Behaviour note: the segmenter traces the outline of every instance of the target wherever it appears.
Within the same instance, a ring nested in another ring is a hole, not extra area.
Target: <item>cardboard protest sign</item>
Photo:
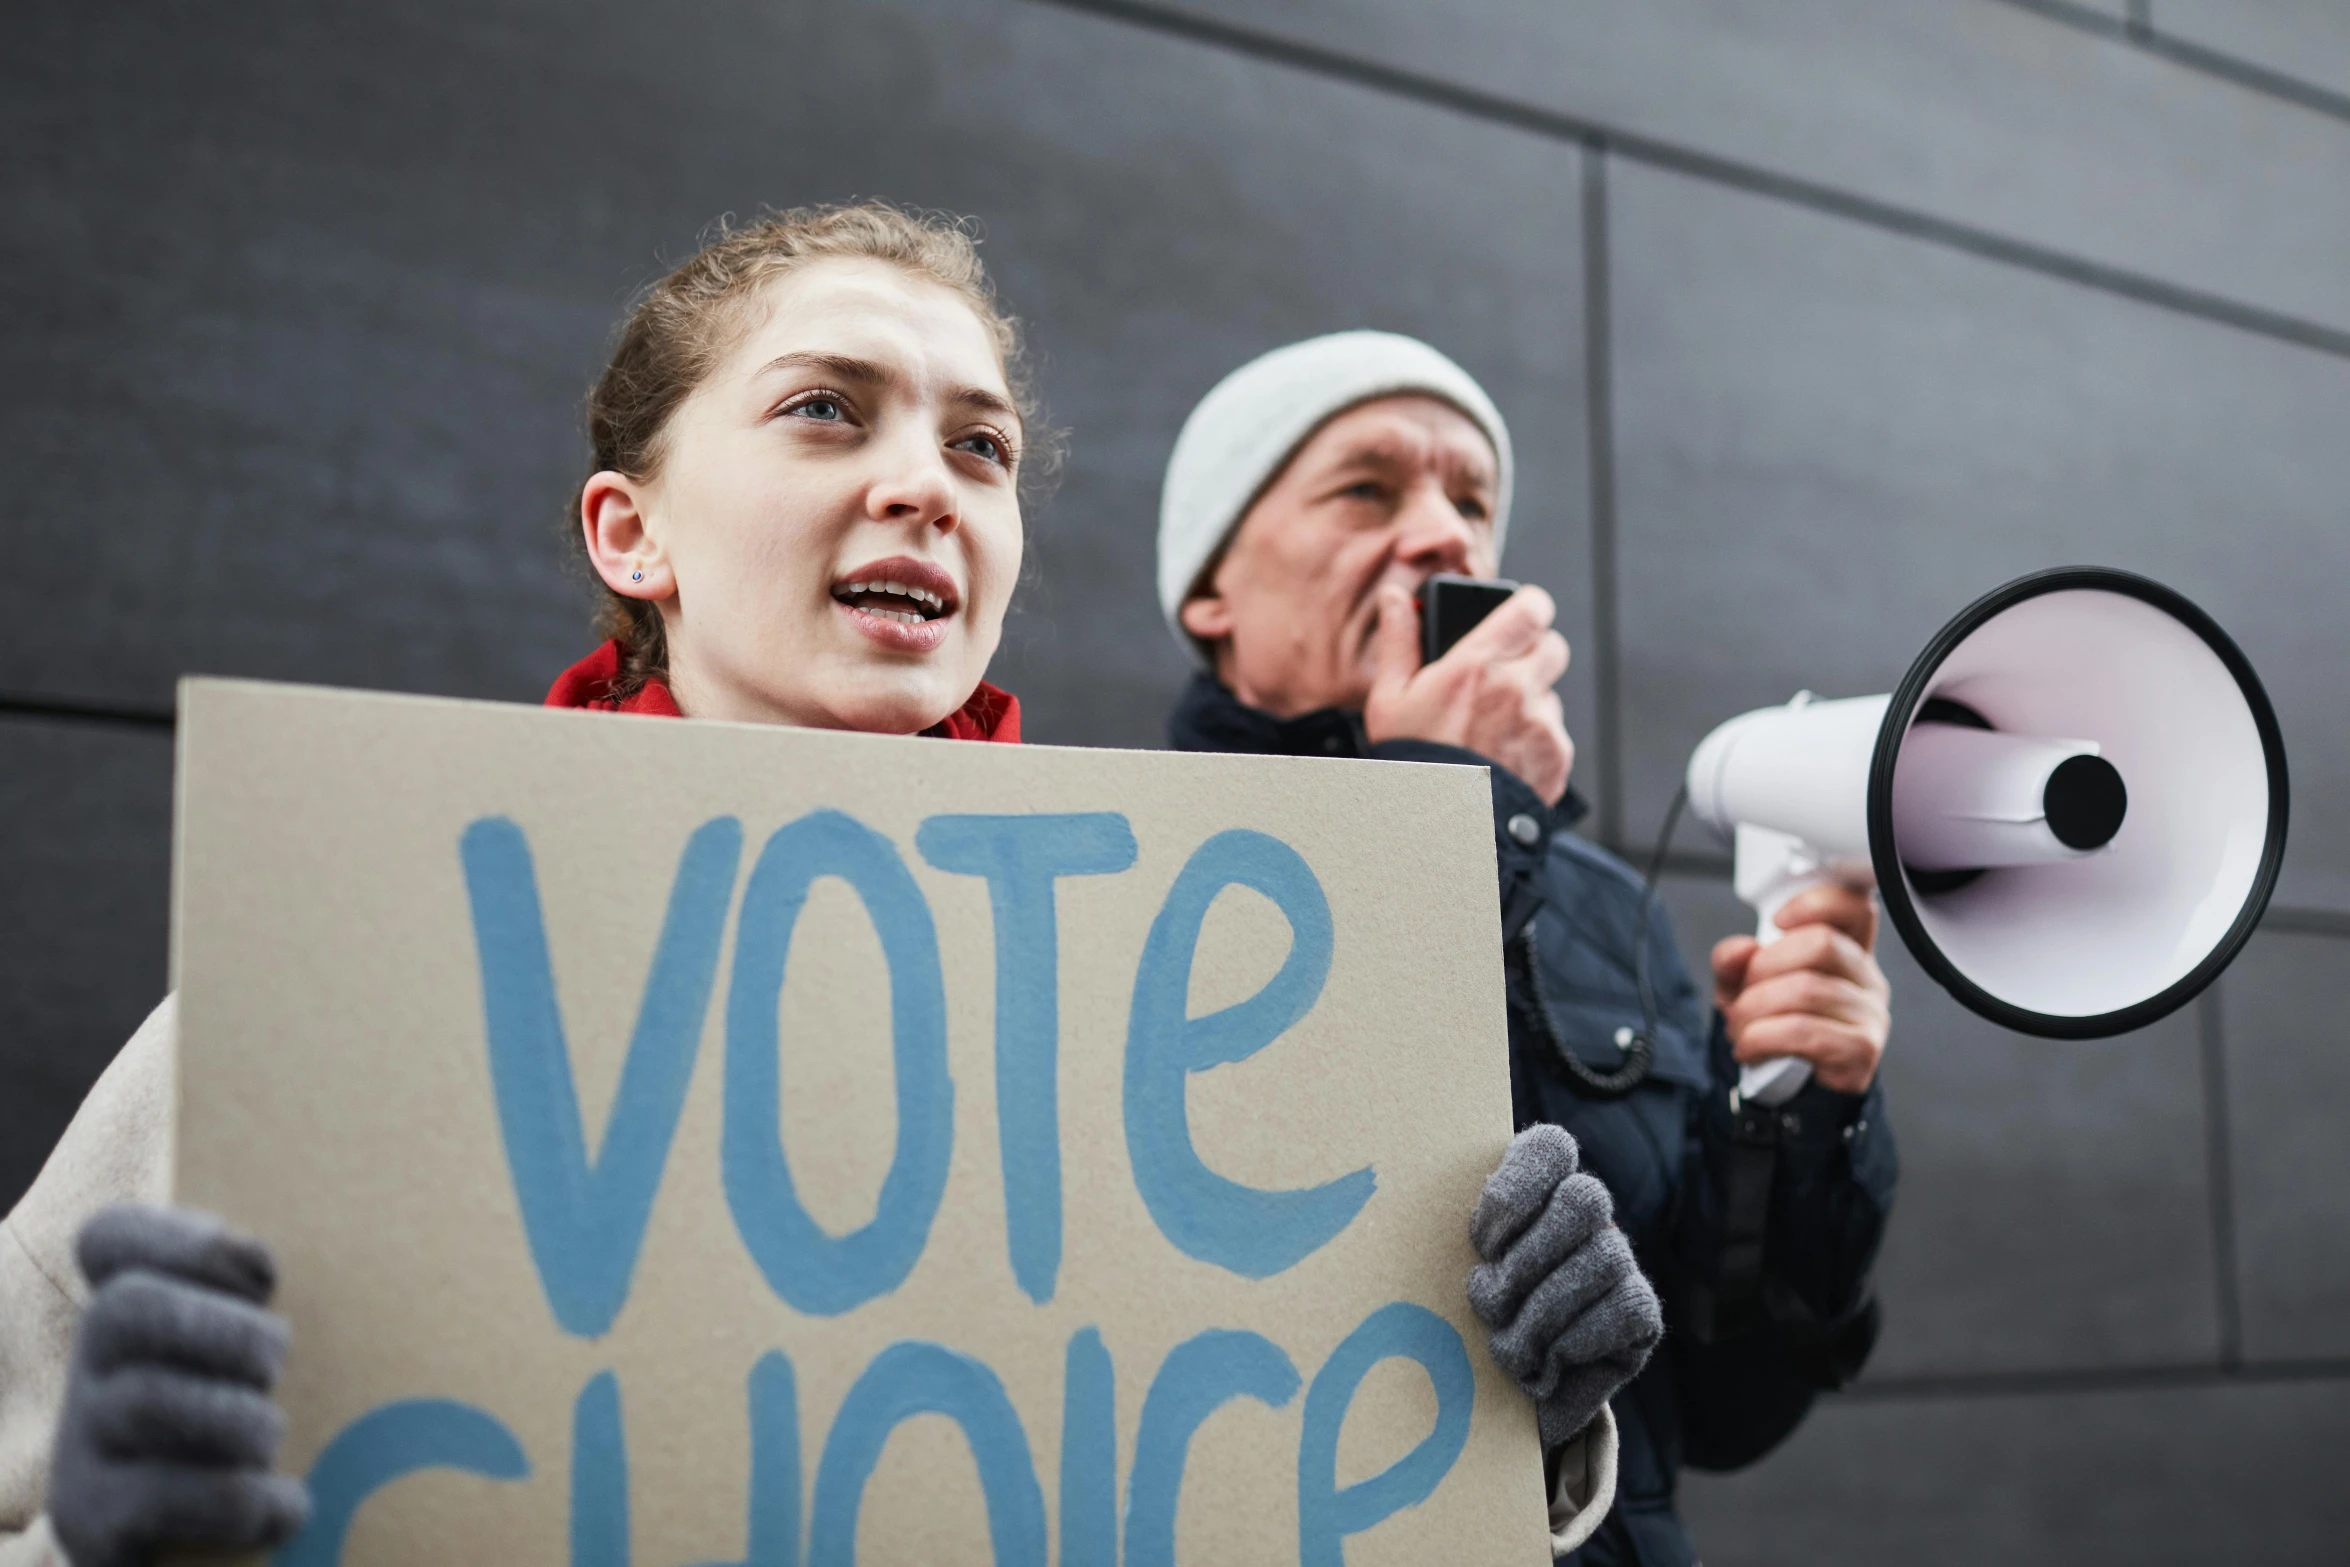
[[[174,959],[183,1026],[177,1196],[258,1231],[277,1249],[292,1328],[286,1466],[309,1477],[318,1517],[279,1561],[781,1567],[994,1561],[1006,1567],[1535,1562],[1547,1544],[1532,1407],[1492,1365],[1465,1301],[1468,1214],[1511,1131],[1487,783],[1475,769],[1020,748],[635,718],[198,680],[182,687]]]

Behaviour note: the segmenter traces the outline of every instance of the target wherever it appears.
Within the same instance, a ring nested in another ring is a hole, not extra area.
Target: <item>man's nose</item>
[[[1476,534],[1443,487],[1424,483],[1410,490],[1397,518],[1401,530],[1397,552],[1402,559],[1431,571],[1467,571]]]

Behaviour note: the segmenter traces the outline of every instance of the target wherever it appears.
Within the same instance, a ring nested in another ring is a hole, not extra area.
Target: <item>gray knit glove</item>
[[[288,1336],[285,1321],[263,1309],[275,1285],[275,1264],[264,1245],[195,1210],[121,1205],[89,1219],[77,1238],[77,1260],[95,1292],[80,1321],[51,1474],[48,1505],[51,1527],[76,1567],[148,1567],[163,1551],[190,1548],[245,1552],[273,1547],[297,1532],[309,1513],[301,1482],[269,1472],[285,1421],[267,1395],[281,1369]]]
[[[1556,1125],[1538,1124],[1517,1135],[1487,1184],[1471,1221],[1471,1240],[1483,1261],[1469,1275],[1469,1303],[1492,1332],[1489,1346],[1495,1359],[1535,1401],[1544,1448],[1555,1448],[1579,1435],[1614,1392],[1638,1374],[1663,1333],[1661,1310],[1654,1290],[1639,1270],[1624,1234],[1613,1225],[1611,1196],[1597,1178],[1578,1172],[1578,1146],[1571,1135]]]

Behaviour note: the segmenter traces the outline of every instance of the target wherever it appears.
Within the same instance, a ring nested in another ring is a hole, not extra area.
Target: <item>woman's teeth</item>
[[[943,610],[945,604],[940,596],[922,589],[894,581],[850,582],[843,591],[851,595],[868,592],[891,594],[912,599],[935,610]]]
[[[861,612],[880,618],[906,624],[919,624],[945,612],[946,607],[941,596],[924,589],[892,580],[850,581],[836,590],[836,596]],[[903,608],[863,601],[868,596],[893,596],[919,608]]]

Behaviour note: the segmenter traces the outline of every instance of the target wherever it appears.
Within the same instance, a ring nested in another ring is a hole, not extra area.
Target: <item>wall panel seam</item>
[[[2213,1250],[2214,1300],[2220,1364],[2231,1369],[2242,1363],[2241,1291],[2235,1242],[2231,1131],[2226,1067],[2222,979],[2215,980],[2198,999],[2198,1042],[2202,1078],[2209,1213]]]
[[[1027,0],[1034,4],[1085,14],[1462,114],[1489,123],[1609,151],[1648,166],[1792,205],[2338,358],[2350,358],[2350,332],[1854,192],[1410,72],[1380,62],[1133,0]]]
[[[1998,0],[2046,20],[2138,49],[2178,67],[2220,80],[2238,88],[2338,120],[2350,122],[2350,97],[2316,84],[2157,29],[2146,0],[2132,0],[2125,20],[2072,0]]]
[[[171,730],[176,723],[173,709],[92,699],[52,697],[31,693],[0,693],[0,719],[92,724],[148,730]]]
[[[2243,1385],[2322,1384],[2350,1381],[2350,1358],[2247,1362],[2234,1366],[2204,1364],[1895,1376],[1866,1379],[1831,1396],[1866,1403],[1924,1402],[1977,1397],[2017,1397],[2212,1388]]]
[[[1623,648],[1620,628],[1613,416],[1611,272],[1605,146],[1587,144],[1581,153],[1582,265],[1585,299],[1585,399],[1588,458],[1596,717],[1598,837],[1610,847],[1621,843],[1624,779],[1621,697]]]

